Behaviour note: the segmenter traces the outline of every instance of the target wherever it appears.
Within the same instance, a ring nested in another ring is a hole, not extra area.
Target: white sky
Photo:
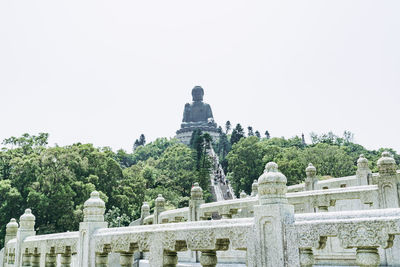
[[[179,127],[185,103],[191,101],[190,89],[199,84],[205,89],[205,101],[211,105],[216,122],[223,126],[227,119],[234,123],[240,122],[245,128],[249,125],[263,134],[267,128],[272,136],[291,137],[295,135],[333,131],[339,134],[348,129],[355,134],[355,141],[369,148],[392,147],[400,152],[400,1],[337,0],[333,1],[287,1],[283,0],[265,1],[215,1],[131,1],[58,1],[0,1],[0,140],[25,133],[50,132],[50,144],[65,145],[80,142],[130,150],[135,139],[143,132],[149,141],[162,136],[172,137]]]

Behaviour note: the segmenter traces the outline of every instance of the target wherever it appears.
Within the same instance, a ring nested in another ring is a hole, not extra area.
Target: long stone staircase
[[[224,171],[219,161],[219,157],[215,152],[212,147],[208,151],[208,152],[212,161],[212,171],[210,177],[210,182],[211,192],[213,195],[214,201],[220,201],[232,199],[235,199],[236,197],[230,183],[226,178]]]

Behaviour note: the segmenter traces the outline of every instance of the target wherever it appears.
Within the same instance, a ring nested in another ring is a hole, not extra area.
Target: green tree
[[[219,158],[220,163],[225,172],[226,174],[227,172],[228,162],[226,158],[227,154],[230,152],[231,148],[232,147],[227,135],[225,133],[221,133],[218,140],[217,141],[215,146],[215,150]]]
[[[118,149],[116,153],[114,159],[119,163],[122,168],[126,168],[132,166],[134,162],[132,155],[133,154],[128,154],[125,150],[121,149]]]
[[[241,125],[239,124],[238,123],[234,129],[233,129],[232,133],[231,138],[230,140],[232,145],[238,142],[241,138],[245,137],[244,131]]]
[[[138,147],[134,152],[132,155],[132,158],[133,164],[137,164],[140,161],[145,161],[151,158],[155,159],[156,160],[161,157],[165,150],[171,146],[177,144],[178,142],[176,139],[158,138],[156,140],[146,145]]]
[[[270,139],[270,134],[268,130],[266,130],[265,133],[266,139]]]
[[[9,222],[10,218],[19,218],[15,215],[22,214],[23,206],[23,199],[21,195],[16,188],[12,186],[11,180],[0,180],[0,247],[4,247],[5,227],[8,222]]]
[[[146,144],[146,140],[144,134],[141,134],[139,138],[139,145],[143,146],[144,145]]]
[[[167,188],[179,193],[182,197],[186,197],[190,196],[190,191],[192,186],[196,181],[203,185],[206,190],[209,184],[202,180],[199,181],[198,172],[196,169],[196,161],[190,148],[182,144],[177,144],[167,149],[159,159],[156,167],[160,170],[160,174],[157,178],[156,187]],[[174,205],[178,205],[179,200],[176,200]]]
[[[253,127],[249,126],[248,127],[248,136],[254,136]]]
[[[252,136],[247,138],[243,138],[233,145],[231,151],[227,156],[230,175],[231,177],[231,182],[235,192],[237,193],[244,189],[247,194],[251,193],[251,187],[253,180],[258,178],[262,173],[264,168],[263,157],[264,153],[262,145],[261,146],[259,140],[256,136]]]
[[[228,134],[229,134],[229,132],[231,128],[231,123],[228,119],[228,121],[226,121],[225,126],[225,133]]]

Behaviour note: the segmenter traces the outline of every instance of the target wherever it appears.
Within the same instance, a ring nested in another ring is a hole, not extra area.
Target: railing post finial
[[[391,154],[387,151],[386,151],[382,153],[382,157],[377,161],[378,169],[379,167],[379,172],[380,176],[387,176],[396,175],[397,166],[395,161]]]
[[[80,223],[79,228],[78,256],[78,266],[82,266],[95,267],[95,252],[94,247],[90,245],[90,241],[95,233],[97,229],[103,228],[107,228],[108,223],[104,221],[105,205],[104,201],[100,197],[100,192],[94,191],[90,194],[90,198],[84,203],[84,220]]]
[[[287,188],[287,178],[278,169],[278,165],[274,162],[268,162],[264,172],[258,180],[259,205],[254,206],[254,220],[256,228],[255,245],[260,247],[256,254],[257,266],[264,267],[271,267],[280,266],[284,267],[299,266],[299,253],[297,245],[297,239],[294,227],[294,207],[288,203],[286,196]]]
[[[307,178],[305,180],[305,190],[308,191],[315,190],[316,188],[316,184],[318,183],[318,179],[316,176],[316,169],[313,165],[312,163],[309,163],[306,169],[305,168]]]
[[[252,185],[252,189],[251,196],[254,197],[258,195],[258,180],[254,180]]]
[[[83,209],[84,217],[84,222],[104,222],[105,205],[104,201],[100,198],[100,196],[99,192],[95,191],[93,191],[90,196],[90,197],[84,204],[84,211]]]
[[[204,203],[203,196],[203,191],[201,187],[200,188],[199,183],[196,182],[191,189],[191,197],[189,201],[189,221],[198,221],[202,215],[201,213],[200,215],[200,205]]]

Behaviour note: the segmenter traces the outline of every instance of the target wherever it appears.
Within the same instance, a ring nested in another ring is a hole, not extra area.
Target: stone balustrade
[[[149,261],[156,266],[168,265],[169,266],[175,266],[177,261],[177,252],[189,250],[203,252],[200,262],[204,265],[209,266],[213,266],[217,263],[216,252],[226,250],[230,247],[236,250],[246,250],[252,244],[253,226],[254,224],[251,218],[228,220],[220,220],[209,222],[193,222],[142,226],[99,229],[93,237],[93,243],[95,247],[96,255],[96,264],[107,264],[107,255],[112,252],[120,253],[120,261],[123,266],[131,266],[133,262],[132,254],[137,251],[144,252],[149,252]]]
[[[67,267],[71,266],[71,259],[73,254],[77,254],[77,249],[79,238],[79,232],[66,232],[68,233],[54,234],[43,235],[33,236],[27,237],[24,241],[22,245],[23,259],[23,266],[57,266],[57,258],[59,258],[60,266]]]
[[[295,209],[295,213],[299,213],[314,212],[320,210],[326,211],[328,207],[335,206],[336,202],[340,200],[346,200],[359,199],[362,203],[374,208],[379,208],[379,194],[377,185],[368,185],[364,186],[360,186],[341,188],[335,188],[323,190],[316,190],[291,193],[287,193],[286,196],[290,204],[294,205]],[[237,199],[201,204],[199,207],[200,219],[205,220],[211,219],[212,214],[216,214],[225,219],[243,217],[252,217],[254,212],[254,206],[258,204],[258,196],[253,197],[248,196],[245,198]],[[161,223],[179,222],[188,221],[189,208],[182,208],[180,209],[170,210],[161,212],[160,217],[162,219]],[[152,224],[154,215],[151,215],[145,218],[145,224]]]
[[[149,216],[150,208],[146,202],[142,207],[142,216],[138,222],[145,225],[111,228],[104,222],[105,204],[100,198],[98,192],[92,192],[91,196],[84,204],[84,218],[79,227],[79,231],[37,236],[34,227],[36,218],[28,208],[19,220],[19,225],[14,218],[7,224],[6,237],[2,267],[21,266],[78,266],[82,267],[115,266],[132,266],[135,252],[146,252],[151,267],[169,266],[174,267],[180,259],[179,252],[186,251],[198,252],[193,260],[199,260],[202,266],[214,267],[218,263],[221,251],[244,251],[246,266],[273,267],[312,266],[315,262],[318,251],[324,249],[330,238],[338,238],[341,247],[355,250],[354,264],[361,266],[400,265],[399,242],[394,237],[400,234],[400,217],[398,185],[400,178],[389,156],[385,154],[379,165],[381,173],[377,176],[367,175],[373,184],[336,189],[314,190],[287,194],[286,177],[278,171],[278,165],[272,162],[267,164],[265,171],[254,185],[257,189],[257,194],[240,199],[205,204],[201,189],[197,184],[193,187],[189,207],[165,212],[165,200],[160,194],[155,201],[154,215]],[[355,199],[375,209],[332,212],[323,212],[338,201]],[[300,212],[310,212],[295,214],[295,205],[309,205]],[[214,213],[222,216],[223,220],[210,220]],[[313,178],[314,169],[309,166],[309,177]],[[120,256],[118,262],[109,259],[116,255]],[[313,179],[309,179],[309,187],[316,183]],[[236,218],[243,215],[243,211],[247,211],[246,218]],[[364,158],[360,163],[365,163]]]
[[[342,200],[360,200],[361,203],[367,205],[372,208],[379,208],[379,191],[377,185],[366,185],[364,186],[358,186],[342,188],[336,188],[320,190],[307,191],[292,193],[287,193],[287,197],[289,201],[289,203],[295,206],[295,213],[306,213],[320,211],[328,211],[328,208],[335,206],[336,202]]]
[[[357,162],[357,171],[355,176],[329,179],[330,180],[318,181],[316,174],[316,168],[311,164],[305,169],[307,176],[305,180],[305,184],[296,185],[292,187],[297,189],[286,194],[289,203],[295,206],[295,213],[301,213],[321,211],[328,211],[328,207],[334,207],[337,201],[346,200],[358,200],[370,208],[379,208],[394,207],[386,198],[393,198],[393,192],[387,192],[388,187],[394,186],[387,181],[383,184],[382,180],[400,180],[400,178],[396,178],[396,173],[393,160],[385,151],[380,160],[381,170],[381,174],[372,174],[368,167],[368,161],[362,154]],[[252,191],[251,196],[247,196],[243,198],[210,203],[200,204],[197,211],[200,215],[200,219],[205,220],[211,219],[213,214],[223,218],[252,217],[254,211],[253,207],[258,203],[258,182],[256,179],[252,185]],[[185,212],[187,208],[165,211],[159,213],[163,223],[183,221],[188,221],[189,217]],[[154,223],[152,214],[145,219],[145,224],[150,224]]]
[[[161,223],[180,222],[188,221],[189,217],[189,208],[187,207],[183,208],[173,210],[169,210],[165,211],[160,214]]]
[[[395,236],[400,234],[400,209],[396,209],[390,209],[368,210],[339,212],[319,213],[299,214],[295,215],[295,227],[298,238],[298,246],[300,250],[300,260],[301,266],[311,266],[314,264],[313,249],[320,249],[324,248],[328,237],[338,237],[340,244],[343,248],[356,248],[356,263],[360,266],[380,266],[381,260],[378,252],[378,248],[387,249],[392,247]]]
[[[17,241],[15,238],[13,239],[12,239],[6,243],[6,247],[4,249],[3,262],[3,266],[6,267],[10,266],[14,266],[15,262],[16,245]]]

